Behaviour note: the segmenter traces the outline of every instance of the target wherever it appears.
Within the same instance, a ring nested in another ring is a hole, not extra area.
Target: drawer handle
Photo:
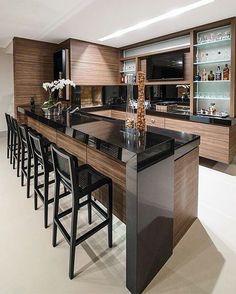
[[[155,119],[151,119],[151,123],[155,123]]]

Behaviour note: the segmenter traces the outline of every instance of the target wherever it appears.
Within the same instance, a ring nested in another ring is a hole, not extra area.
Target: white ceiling
[[[213,3],[177,17],[160,22],[140,30],[103,42],[99,42],[98,39],[119,30],[170,11],[170,10],[196,2],[198,0],[171,0],[173,1],[154,0],[69,0],[0,0],[0,47],[6,48],[9,44],[14,36],[22,37],[52,42],[58,43],[69,38],[75,38],[117,47],[119,47],[181,30],[222,19],[229,17],[236,16],[236,0],[217,0]]]

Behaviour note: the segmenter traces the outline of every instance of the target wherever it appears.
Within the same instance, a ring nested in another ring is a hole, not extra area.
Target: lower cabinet
[[[200,136],[200,156],[206,158],[224,163],[230,163],[235,155],[236,140],[233,141],[231,140],[232,134],[236,132],[236,126],[223,126],[186,121],[165,118],[165,128],[167,129],[184,132],[195,134]]]

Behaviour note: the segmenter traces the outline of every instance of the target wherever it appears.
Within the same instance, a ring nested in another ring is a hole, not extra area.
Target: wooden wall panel
[[[119,162],[107,155],[97,150],[94,150],[88,147],[87,148],[87,163],[94,167],[94,168],[112,179],[113,183],[113,209],[114,213],[121,221],[125,222],[126,216],[126,166],[121,162]],[[106,206],[106,198],[107,192],[105,188],[99,190],[94,196]]]
[[[113,85],[119,83],[119,49],[100,45],[77,40],[71,39],[71,47],[70,51],[71,63],[71,78],[76,84],[81,85]]]
[[[60,147],[64,149],[68,152],[76,156],[78,159],[80,163],[86,163],[86,145],[81,142],[70,137],[66,135],[59,132],[57,132],[56,144]]]
[[[196,219],[198,214],[198,177],[199,155],[199,148],[196,148],[184,156],[179,159],[175,161],[174,172],[174,246],[176,246],[179,241],[184,235]]]
[[[14,64],[14,100],[15,114],[17,114],[16,107],[19,105],[29,104],[31,95],[35,98],[36,103],[42,104],[47,97],[47,93],[45,91],[42,87],[42,83],[48,81],[53,81],[53,54],[56,50],[57,45],[52,43],[42,42],[19,38],[14,38],[13,44]]]

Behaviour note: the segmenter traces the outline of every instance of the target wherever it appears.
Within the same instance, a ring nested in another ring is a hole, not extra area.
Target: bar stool
[[[12,137],[13,135],[12,143],[12,149],[13,163],[13,169],[17,168],[17,177],[21,176],[20,175],[19,173],[20,163],[21,145],[20,142],[19,133],[17,120],[15,118],[11,117],[12,125]]]
[[[8,160],[10,157],[11,152],[12,154],[12,133],[11,116],[9,114],[5,113],[5,115],[7,126],[7,156]],[[12,160],[10,162],[11,164],[12,162]],[[12,157],[11,155],[11,159],[13,158]]]
[[[53,198],[49,200],[49,185],[54,183],[54,179],[50,181],[49,179],[51,171],[53,173],[53,166],[51,160],[51,152],[45,152],[42,135],[36,134],[31,130],[28,131],[31,149],[34,160],[34,209],[37,210],[38,208],[38,196],[42,200],[44,207],[44,227],[47,228],[48,226],[48,205],[53,202]],[[40,174],[39,175],[38,168],[41,165],[43,176],[43,184],[39,184],[38,182]],[[43,188],[43,193],[39,190]]]
[[[106,226],[108,226],[108,245],[110,249],[112,246],[112,180],[109,178],[103,175],[87,164],[82,165],[78,167],[78,162],[76,158],[62,149],[53,144],[52,147],[52,157],[55,175],[55,190],[54,203],[53,226],[53,239],[52,243],[54,248],[56,246],[57,238],[57,228],[59,228],[66,241],[69,243],[70,247],[69,270],[69,278],[73,280],[74,274],[75,247]],[[92,205],[105,219],[105,220],[78,238],[76,238],[78,210],[87,204],[88,208],[88,221],[90,225],[92,222]],[[92,200],[91,193],[105,185],[108,185],[107,212],[105,211]],[[72,194],[72,208],[66,210],[60,213],[58,211],[59,207],[60,189],[60,183]],[[60,219],[70,213],[72,213],[71,218],[71,230],[69,234],[61,222]],[[86,195],[87,199],[80,202],[81,198],[85,197]]]
[[[19,135],[22,153],[21,151],[21,164],[20,168],[21,172],[21,186],[24,186],[24,178],[26,178],[27,192],[27,198],[31,197],[30,196],[30,181],[33,177],[32,173],[31,171],[33,167],[32,162],[33,157],[31,149],[29,136],[27,131],[31,130],[32,132],[40,136],[42,136],[33,129],[24,124],[20,125],[18,125],[19,129]],[[48,149],[51,143],[46,139],[47,138],[42,137],[44,151],[48,153]],[[38,175],[40,176],[44,173],[40,173]]]

